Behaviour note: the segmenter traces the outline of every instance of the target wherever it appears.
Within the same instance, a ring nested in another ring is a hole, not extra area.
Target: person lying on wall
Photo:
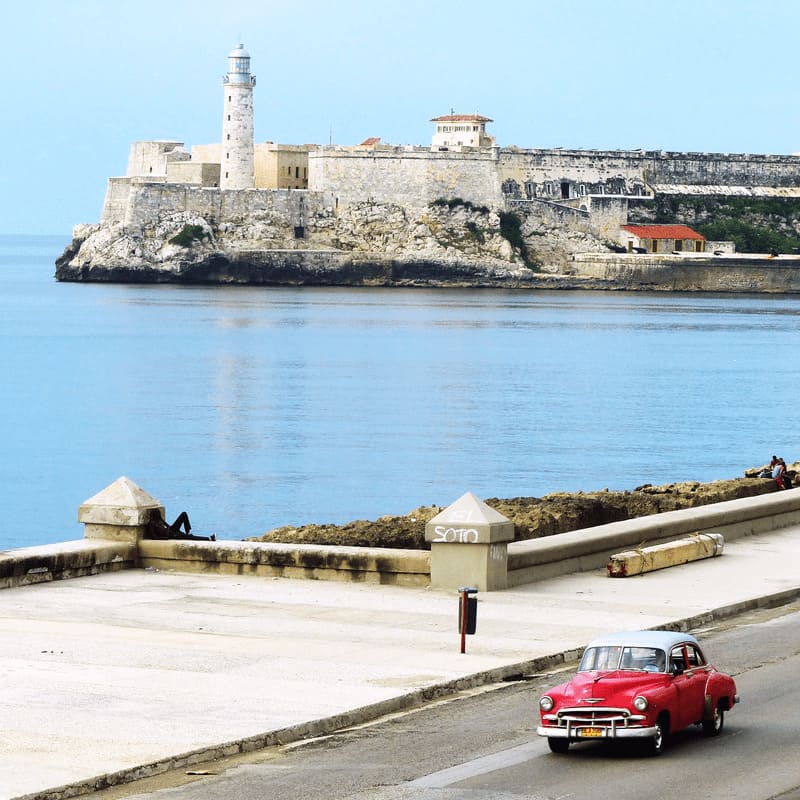
[[[210,541],[216,541],[215,535],[201,536],[191,534],[191,525],[187,512],[182,511],[172,524],[167,524],[164,519],[162,510],[158,508],[151,510],[144,537],[146,539],[157,539],[161,540],[182,539]]]

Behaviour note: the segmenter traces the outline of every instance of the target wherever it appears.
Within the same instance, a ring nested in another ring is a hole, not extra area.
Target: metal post
[[[467,618],[467,611],[468,595],[465,588],[460,589],[461,593],[461,643],[460,650],[461,654],[465,654]]]
[[[472,587],[462,587],[458,590],[461,596],[460,599],[460,624],[461,646],[460,652],[463,654],[466,650],[466,637],[467,633],[474,634],[476,629],[468,630],[468,622],[470,602],[470,595],[476,595],[479,589]],[[475,599],[473,602],[477,602]]]

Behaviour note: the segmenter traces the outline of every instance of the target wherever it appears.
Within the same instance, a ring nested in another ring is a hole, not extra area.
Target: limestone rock
[[[116,222],[75,226],[72,242],[56,262],[56,277],[60,280],[104,280],[284,284],[511,286],[539,286],[546,275],[538,272],[542,264],[550,274],[565,273],[574,250],[603,248],[596,240],[578,233],[571,236],[553,227],[546,230],[531,222],[523,231],[525,245],[512,243],[501,231],[500,211],[455,200],[415,209],[370,200],[343,206],[336,211],[322,206],[305,215],[300,231],[286,216],[265,207],[248,213],[230,211],[219,223],[195,213],[153,211],[136,224]],[[187,226],[195,231],[189,243],[174,240]],[[577,285],[589,287],[590,283],[582,279]]]
[[[491,498],[484,502],[514,523],[516,540],[531,539],[637,517],[773,492],[778,490],[773,481],[747,477],[706,483],[690,482],[674,483],[661,486],[643,486],[631,491],[618,492],[554,493],[543,497]],[[384,516],[374,521],[358,520],[343,524],[283,526],[249,540],[258,541],[398,548],[429,549],[425,539],[425,524],[442,510],[442,506],[419,507],[405,516]]]

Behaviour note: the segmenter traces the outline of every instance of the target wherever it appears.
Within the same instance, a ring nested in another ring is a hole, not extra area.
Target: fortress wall
[[[126,177],[143,176],[165,176],[167,161],[182,160],[188,160],[190,156],[183,149],[183,142],[171,140],[167,141],[142,141],[132,143],[129,154]]]
[[[714,154],[700,153],[660,153],[653,155],[645,166],[649,182],[657,183],[750,186],[795,186],[800,184],[800,157],[787,155]]]
[[[201,217],[211,223],[245,224],[254,217],[268,217],[276,223],[291,226],[305,225],[311,216],[331,213],[332,199],[322,193],[313,193],[303,190],[259,190],[251,189],[229,190],[180,184],[149,182],[127,182],[127,195],[122,186],[109,187],[104,214],[111,221],[122,221],[128,228],[140,228],[155,224],[171,216],[182,214]]]
[[[591,230],[591,220],[588,212],[560,204],[538,199],[531,200],[512,200],[507,203],[507,208],[511,211],[518,214],[526,219],[535,219],[548,226],[583,231],[587,232]]]
[[[591,222],[592,231],[595,235],[617,242],[621,226],[627,223],[628,215],[628,198],[592,197],[590,200]]]
[[[502,149],[500,153],[498,169],[501,181],[510,178],[522,183],[529,180],[539,183],[547,181],[559,182],[563,179],[589,183],[600,183],[612,178],[621,176],[631,179],[641,180],[644,174],[642,153],[622,151],[579,151],[542,149],[526,150],[516,150]]]
[[[202,217],[214,223],[235,222],[246,224],[252,215],[271,216],[277,224],[303,225],[316,214],[328,214],[336,204],[353,204],[369,200],[420,209],[438,198],[455,198],[496,207],[504,207],[503,181],[515,180],[518,198],[527,197],[532,183],[537,197],[561,198],[561,182],[570,182],[574,202],[584,203],[584,194],[638,194],[644,177],[655,183],[679,185],[800,186],[800,157],[630,151],[500,150],[496,148],[465,152],[431,151],[426,148],[395,148],[384,150],[352,150],[325,148],[309,153],[309,190],[220,190],[183,183],[166,183],[164,177],[152,175],[109,179],[101,221],[106,224],[121,222],[134,228],[156,223],[161,218],[183,213]],[[595,232],[614,226],[622,213],[612,203],[599,212],[594,198],[585,197],[596,219]],[[131,152],[168,157],[164,151],[171,143],[136,143]],[[179,173],[201,167],[200,181],[213,182],[211,176],[201,172],[211,167],[188,164],[170,164],[170,170]]]
[[[500,182],[513,179],[523,190],[527,181],[537,185],[537,194],[542,195],[544,184],[553,183],[553,193],[559,195],[561,180],[586,185],[587,193],[596,193],[597,185],[606,184],[606,189],[615,192],[621,189],[635,195],[641,182],[668,184],[743,186],[796,186],[800,184],[800,156],[770,155],[691,153],[652,151],[589,151],[538,149],[523,150],[502,149],[497,166]],[[609,186],[616,179],[624,179],[625,187]]]
[[[402,205],[412,208],[423,208],[435,199],[460,197],[464,200],[497,207],[503,203],[495,162],[491,152],[432,152],[426,149],[357,152],[324,148],[309,154],[309,189],[331,192],[341,204],[351,204],[366,200]]]
[[[167,181],[171,183],[183,183],[209,187],[219,186],[220,180],[220,165],[216,163],[210,163],[187,161],[167,163]]]
[[[511,200],[506,204],[509,210],[519,214],[525,220],[564,230],[578,231],[616,242],[618,238],[620,226],[626,223],[628,203],[626,198],[613,197],[587,198],[587,206],[591,202],[591,212],[582,209],[541,199],[525,200]]]
[[[116,222],[123,222],[129,200],[131,183],[129,179],[125,178],[108,178],[107,189],[101,214],[101,224],[112,224]]]
[[[213,144],[206,144],[192,145],[191,150],[191,160],[197,162],[221,164],[221,157],[222,147],[221,143],[215,143]]]

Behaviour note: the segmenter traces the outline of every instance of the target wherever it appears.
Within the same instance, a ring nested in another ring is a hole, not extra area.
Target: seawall
[[[711,292],[737,292],[800,293],[800,256],[775,256],[736,254],[718,256],[703,254],[656,255],[648,254],[582,254],[574,256],[575,271],[578,275],[600,281],[621,290],[642,290],[688,292],[704,291]]]
[[[374,583],[401,586],[427,586],[431,581],[431,553],[419,550],[226,541],[140,540],[135,543],[94,538],[54,545],[13,550],[0,554],[0,589],[131,568],[153,568],[166,571]],[[642,517],[509,544],[507,564],[509,588],[565,574],[602,568],[614,552],[667,541],[696,532],[720,532],[728,540],[800,524],[800,488]]]

